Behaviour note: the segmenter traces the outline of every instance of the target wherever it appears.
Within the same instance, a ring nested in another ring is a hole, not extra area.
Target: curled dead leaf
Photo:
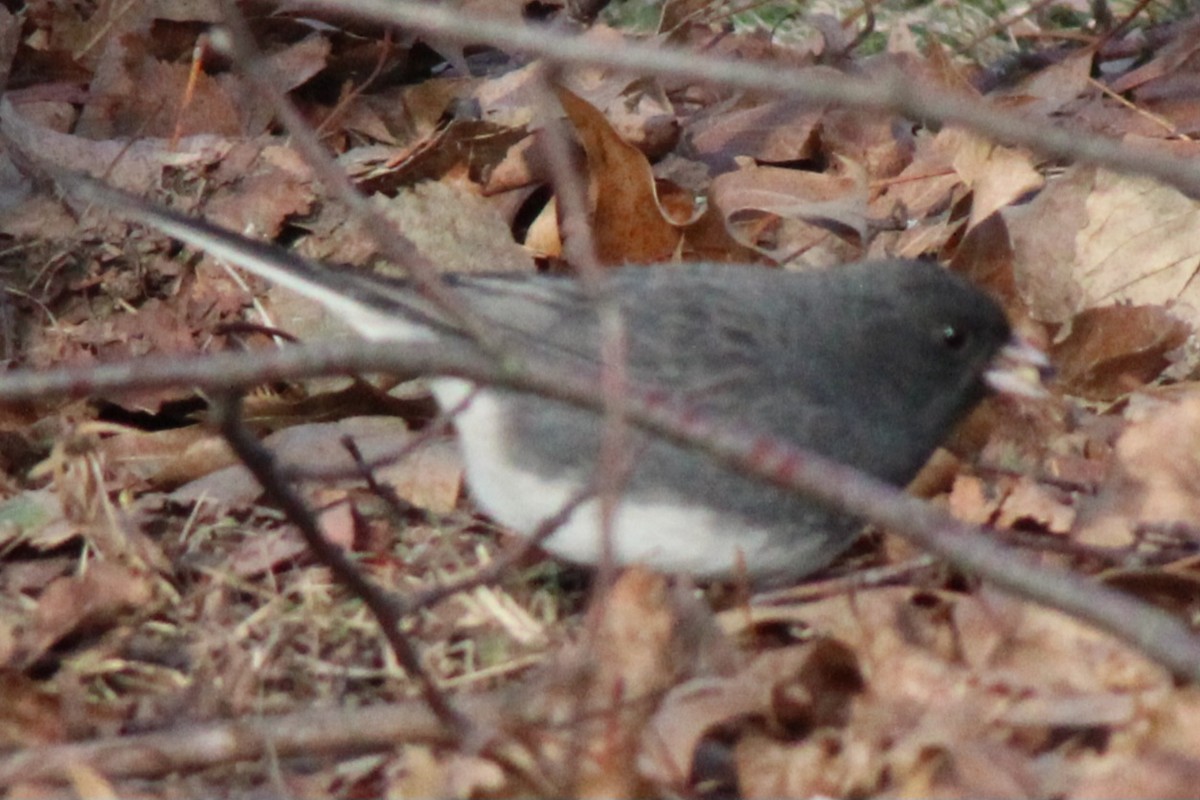
[[[649,161],[643,153],[623,140],[600,111],[567,89],[558,86],[557,94],[586,152],[592,223],[597,258],[603,263],[617,265],[625,263],[643,264],[666,260],[673,256],[682,234],[661,211],[655,192],[655,181]]]
[[[793,736],[810,732],[817,727],[845,725],[851,701],[865,686],[855,655],[844,643],[823,636],[807,644],[762,653],[737,674],[720,679],[704,678],[689,681],[672,689],[644,729],[638,769],[647,779],[682,792],[689,788],[680,781],[692,774],[696,749],[709,731],[756,718],[775,730]]]

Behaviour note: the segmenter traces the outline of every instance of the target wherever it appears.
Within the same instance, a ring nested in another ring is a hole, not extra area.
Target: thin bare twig
[[[214,395],[214,415],[223,437],[262,487],[266,496],[281,507],[290,522],[297,527],[309,548],[321,563],[329,567],[337,579],[363,600],[375,617],[399,664],[417,684],[424,700],[448,730],[463,738],[474,731],[471,721],[453,708],[422,666],[416,648],[400,630],[403,612],[389,594],[376,587],[344,554],[341,549],[329,542],[321,533],[312,514],[301,499],[280,476],[270,453],[251,435],[242,422],[240,396],[226,391]]]
[[[1200,640],[1188,626],[1159,609],[1071,573],[1047,568],[999,544],[982,529],[967,525],[890,485],[781,441],[759,436],[741,426],[721,423],[694,411],[661,402],[633,388],[627,398],[629,422],[672,441],[701,450],[741,471],[855,514],[902,535],[922,547],[1016,595],[1062,610],[1130,643],[1178,676],[1200,682]],[[216,392],[269,380],[364,372],[447,375],[530,393],[597,410],[601,403],[594,379],[532,364],[521,370],[498,364],[466,343],[417,344],[401,349],[386,343],[355,343],[350,345],[297,348],[276,353],[224,355],[192,359],[154,358],[95,368],[9,372],[0,386],[0,404],[57,396],[188,385]]]
[[[321,144],[317,135],[281,90],[279,77],[261,54],[235,0],[224,0],[222,6],[226,21],[228,47],[249,81],[268,103],[291,137],[291,141],[328,190],[349,207],[387,258],[407,271],[418,288],[485,349],[493,347],[482,323],[438,277],[438,269],[403,233],[351,184],[344,172],[333,160]]]
[[[564,250],[590,300],[595,304],[600,333],[601,392],[604,402],[602,436],[596,459],[596,480],[599,499],[601,557],[598,566],[596,599],[601,599],[614,578],[613,528],[618,500],[629,471],[628,427],[624,419],[623,404],[627,381],[627,341],[621,311],[605,290],[605,277],[599,263],[589,213],[587,188],[571,159],[571,143],[566,134],[565,123],[544,127],[542,142],[557,200]],[[536,86],[539,102],[543,107],[558,105],[551,88],[558,80],[557,69],[541,70]]]
[[[65,778],[76,765],[87,764],[100,769],[108,778],[152,776],[260,758],[271,752],[278,758],[324,754],[348,754],[390,749],[403,742],[454,743],[457,735],[420,700],[394,704],[355,708],[319,709],[272,717],[245,717],[204,724],[174,726],[166,731],[54,746],[36,747],[0,756],[0,786]],[[456,712],[480,720],[494,719],[501,704],[495,698],[469,697],[456,702]]]

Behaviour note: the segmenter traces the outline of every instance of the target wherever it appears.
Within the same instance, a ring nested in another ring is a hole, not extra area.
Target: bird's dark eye
[[[955,351],[961,350],[967,343],[969,339],[969,335],[967,331],[960,327],[953,324],[945,324],[941,331],[941,337],[943,342],[948,349]]]

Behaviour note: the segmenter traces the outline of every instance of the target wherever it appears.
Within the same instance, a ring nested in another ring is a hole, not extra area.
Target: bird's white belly
[[[697,504],[683,505],[627,497],[617,502],[612,529],[613,556],[618,565],[637,563],[665,572],[687,573],[700,577],[734,576],[744,569],[751,574],[786,571],[785,557],[795,564],[807,563],[820,537],[812,537],[811,549],[802,538],[781,549],[779,536],[748,526],[744,521]],[[495,394],[461,379],[439,378],[430,383],[442,409],[450,410],[471,399],[455,417],[470,488],[477,505],[499,523],[522,535],[531,535],[543,521],[556,514],[576,497],[581,487],[570,479],[542,476],[515,467],[510,448],[515,446],[504,435],[503,415]],[[583,564],[598,564],[603,553],[599,498],[585,500],[542,546],[563,559]]]

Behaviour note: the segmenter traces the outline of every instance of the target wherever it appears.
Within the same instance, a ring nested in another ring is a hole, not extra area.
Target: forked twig
[[[266,496],[280,507],[321,563],[329,567],[337,578],[365,603],[375,617],[398,662],[419,687],[422,698],[447,728],[463,738],[473,731],[473,723],[452,707],[420,663],[420,658],[413,644],[401,631],[401,622],[404,612],[388,593],[381,590],[350,562],[341,549],[326,540],[303,501],[279,475],[272,456],[248,431],[241,420],[241,395],[225,392],[214,394],[214,416],[223,437],[262,487]]]

